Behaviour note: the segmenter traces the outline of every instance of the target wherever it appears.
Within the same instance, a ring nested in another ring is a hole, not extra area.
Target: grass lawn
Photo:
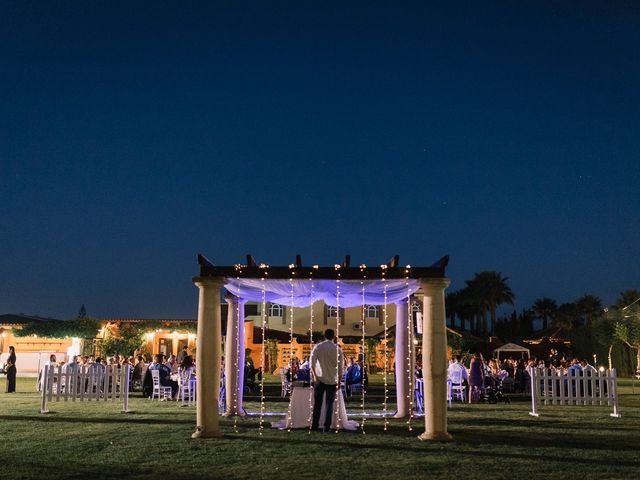
[[[366,433],[310,434],[306,431],[277,431],[267,428],[259,435],[257,417],[239,419],[236,432],[233,419],[222,419],[224,439],[192,440],[190,436],[195,426],[195,407],[180,407],[174,402],[151,402],[136,395],[129,401],[133,414],[120,414],[120,403],[50,403],[50,414],[41,415],[34,379],[18,378],[18,393],[6,395],[2,377],[0,399],[0,478],[20,479],[107,478],[129,479],[274,478],[483,478],[628,479],[640,477],[640,385],[632,392],[630,380],[619,379],[621,419],[609,418],[609,407],[541,407],[539,419],[529,416],[530,404],[522,397],[507,405],[454,405],[449,415],[449,430],[455,438],[451,443],[420,442],[415,436],[422,431],[423,419],[416,419],[414,430],[410,433],[404,420],[391,420],[389,431],[383,432],[383,419],[367,419]],[[286,402],[270,402],[266,407],[271,411],[286,411]],[[247,402],[248,409],[259,411],[259,403]],[[358,411],[357,401],[348,405],[350,411]],[[280,385],[270,385],[270,391],[277,392]],[[381,408],[372,404],[367,409]]]

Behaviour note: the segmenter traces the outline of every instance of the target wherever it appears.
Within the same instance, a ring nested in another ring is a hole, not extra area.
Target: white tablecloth
[[[290,416],[288,411],[285,418],[277,422],[272,423],[272,428],[286,429],[289,428],[310,428],[310,407],[314,404],[313,388],[299,387],[294,387],[291,395],[290,404]],[[356,421],[348,420],[344,398],[341,390],[339,390],[334,401],[332,427],[334,429],[356,430],[359,425]],[[319,426],[323,427],[325,416],[325,409],[323,404],[320,417]],[[335,402],[338,402],[339,415],[339,425],[336,417],[336,407]]]

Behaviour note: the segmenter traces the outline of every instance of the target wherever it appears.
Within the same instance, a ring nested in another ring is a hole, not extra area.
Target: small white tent
[[[528,348],[512,343],[508,343],[494,350],[493,354],[495,358],[500,358],[500,353],[514,354],[518,354],[522,358],[526,352],[527,357],[531,356],[530,355],[530,351]]]

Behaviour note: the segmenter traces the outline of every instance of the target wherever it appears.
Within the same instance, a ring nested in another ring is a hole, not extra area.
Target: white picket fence
[[[530,372],[531,379],[532,409],[529,415],[538,416],[538,405],[589,405],[612,406],[613,410],[612,417],[619,417],[616,377],[615,369],[600,371],[591,369],[575,374],[562,374],[551,368],[539,369],[534,367]]]
[[[60,366],[47,366],[43,368],[43,383],[40,413],[45,413],[49,411],[47,407],[47,402],[70,401],[110,401],[114,402],[119,399],[123,402],[123,413],[129,412],[128,407],[131,365],[120,366],[106,366],[102,368],[93,368],[85,366],[78,366],[75,372]]]

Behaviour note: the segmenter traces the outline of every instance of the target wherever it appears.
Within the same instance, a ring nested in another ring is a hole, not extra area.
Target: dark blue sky
[[[190,278],[197,273],[195,254],[201,251],[220,265],[241,262],[247,252],[270,264],[289,264],[298,252],[306,263],[333,264],[349,252],[354,263],[381,264],[398,252],[402,263],[424,266],[449,253],[452,288],[458,288],[478,270],[497,270],[509,277],[520,310],[542,295],[566,302],[590,291],[611,303],[622,289],[640,287],[640,8],[636,2],[562,2],[478,2],[432,5],[421,2],[228,2],[123,3],[2,1],[0,14],[0,312],[22,312],[69,319],[84,302],[94,316],[195,317],[197,294]]]

